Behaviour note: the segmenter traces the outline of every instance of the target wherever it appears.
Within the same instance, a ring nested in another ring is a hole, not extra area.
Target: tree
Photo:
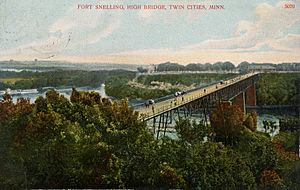
[[[194,146],[189,148],[189,154],[186,155],[186,160],[181,164],[184,164],[186,174],[187,174],[185,179],[189,187],[216,188],[225,188],[249,187],[255,185],[255,179],[250,169],[247,164],[242,158],[242,157],[235,153],[229,148],[225,147],[222,143],[209,142],[202,144],[198,144]]]
[[[249,129],[253,132],[255,132],[257,128],[257,114],[254,112],[249,113],[251,114],[247,114],[245,121],[243,123],[244,126]]]
[[[124,153],[124,149],[128,149],[128,143],[123,144],[116,140],[136,140],[135,135],[139,136],[139,132],[142,128],[138,127],[136,114],[129,110],[127,103],[113,104],[106,100],[101,101],[99,94],[91,93],[79,93],[79,97],[75,98],[73,104],[55,91],[48,91],[45,98],[39,97],[36,101],[34,106],[27,100],[22,99],[18,100],[16,104],[13,103],[10,96],[5,96],[4,100],[0,102],[1,118],[1,128],[6,126],[7,132],[6,137],[14,143],[6,145],[13,148],[13,152],[25,167],[27,184],[31,188],[61,188],[65,187],[84,188],[82,187],[95,188],[100,186],[109,188],[116,187],[123,187],[123,183],[121,177],[122,160],[131,156]],[[120,106],[121,111],[115,112],[115,110],[110,108],[115,105]],[[105,131],[111,137],[103,138],[100,131]],[[101,112],[110,111],[104,121]],[[81,122],[80,117],[76,118],[77,111],[84,116]],[[125,124],[129,127],[132,123],[131,132],[127,131]],[[110,119],[112,112],[115,114],[115,119]],[[118,126],[118,131],[114,131],[114,126]],[[5,131],[0,128],[0,132]],[[116,139],[112,138],[115,134]],[[130,139],[127,134],[131,135]],[[124,110],[122,106],[126,106]]]
[[[142,67],[138,67],[137,70],[139,73],[144,73],[148,72],[148,69]]]
[[[226,62],[224,62],[223,65],[222,69],[224,70],[231,71],[235,69],[235,65],[232,63],[228,61]]]
[[[185,182],[182,175],[179,175],[174,168],[170,167],[167,163],[164,162],[164,163],[160,165],[160,185],[161,183],[162,187],[169,188],[180,188],[185,187]]]
[[[189,64],[185,66],[186,70],[191,71],[202,71],[207,70],[209,69],[204,67],[206,66],[203,64],[197,63],[199,64],[194,63],[190,63],[192,64]]]
[[[211,125],[216,135],[216,139],[223,142],[227,145],[231,145],[235,143],[236,143],[237,139],[241,134],[243,129],[244,114],[241,109],[238,105],[232,105],[224,103],[222,103],[217,106],[217,108],[211,113],[210,118]]]
[[[226,61],[228,62],[217,62],[213,64],[213,69],[215,70],[219,70],[226,71],[224,70],[229,71],[234,70],[235,68],[234,64],[231,64],[233,63]]]
[[[177,132],[180,139],[186,142],[193,144],[200,142],[204,142],[205,138],[209,139],[210,138],[212,134],[212,130],[210,126],[209,125],[205,125],[201,120],[198,124],[195,120],[191,122],[190,120],[186,119],[178,119],[180,120],[176,122],[176,124],[175,128]]]
[[[239,139],[239,143],[237,145],[233,146],[234,151],[242,157],[243,157],[248,164],[251,170],[251,171],[255,177],[257,185],[258,184],[260,184],[260,179],[261,173],[263,170],[267,170],[276,169],[280,166],[280,158],[278,153],[276,149],[273,145],[271,141],[265,133],[258,132],[254,133],[248,129],[243,131],[243,135],[241,135]]]
[[[10,95],[6,94],[3,96],[3,100],[0,100],[0,162],[3,164],[0,164],[0,186],[5,189],[19,189],[22,185],[24,180],[23,169],[22,163],[18,162],[12,150],[15,145],[14,140],[19,128],[27,123],[29,118],[32,111],[32,106],[29,100],[21,98],[14,103]]]
[[[167,63],[162,63],[157,66],[157,71],[183,71],[185,70],[185,66],[181,65],[177,63],[165,62]]]
[[[261,173],[260,182],[260,186],[264,188],[269,188],[282,187],[283,185],[283,181],[281,177],[279,176],[275,170],[263,170]]]
[[[250,63],[243,61],[245,62],[241,62],[238,66],[239,71],[242,73],[244,73],[248,71],[248,66],[249,68]]]
[[[282,159],[276,147],[264,133],[253,132],[254,115],[250,114],[244,121],[244,116],[239,107],[227,104],[221,104],[211,115],[212,129],[206,125],[186,120],[180,120],[175,124],[179,139],[173,139],[166,137],[157,140],[149,133],[146,124],[138,120],[138,114],[128,106],[128,100],[114,101],[101,97],[98,93],[90,92],[80,92],[74,89],[70,101],[54,91],[47,92],[45,97],[39,97],[33,105],[29,100],[21,99],[14,103],[8,94],[0,102],[0,129],[1,141],[5,146],[0,148],[1,153],[0,161],[12,160],[9,171],[6,163],[0,166],[1,171],[9,172],[12,168],[20,171],[16,179],[12,179],[8,175],[0,176],[0,186],[9,187],[13,182],[17,188],[138,188],[218,188],[224,187],[241,188],[252,187],[256,184],[274,184],[278,186],[282,178],[292,184],[297,184],[299,167],[281,166]],[[220,142],[214,142],[212,137],[213,133]],[[26,182],[27,186],[18,185]]]

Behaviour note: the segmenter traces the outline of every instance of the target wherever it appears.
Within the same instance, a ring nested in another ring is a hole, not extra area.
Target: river
[[[92,92],[90,91],[98,92],[101,96],[106,98],[108,97],[105,92],[105,86],[104,84],[100,85],[100,86],[95,88],[91,87],[82,87],[76,88],[76,90],[81,91],[87,91]],[[41,96],[45,96],[45,94],[46,92],[42,93],[33,93],[12,95],[13,101],[16,102],[18,98],[22,98],[21,97],[25,98],[29,98],[32,103],[36,100],[37,97]],[[69,99],[72,91],[72,88],[70,87],[68,88],[55,88],[55,90],[65,97]]]

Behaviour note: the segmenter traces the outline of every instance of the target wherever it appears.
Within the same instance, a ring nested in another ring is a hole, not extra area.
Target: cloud
[[[236,63],[236,64],[245,60],[256,62],[274,62],[274,63],[299,61],[300,43],[300,34],[294,34],[290,33],[292,27],[296,27],[300,20],[300,12],[296,10],[287,10],[283,9],[284,2],[280,2],[275,5],[271,5],[266,3],[259,4],[255,9],[253,20],[243,20],[237,23],[236,28],[232,36],[224,39],[211,39],[195,44],[176,49],[174,48],[147,49],[125,52],[108,55],[110,57],[99,57],[98,60],[104,59],[116,62],[117,59],[125,62],[138,63],[158,63],[168,61],[173,61],[182,63],[199,62],[212,62],[228,60]],[[157,15],[148,14],[143,17],[146,19],[154,19],[151,17],[157,17]]]
[[[42,59],[51,58],[61,53],[66,53],[70,50],[85,46],[91,44],[97,43],[101,40],[108,37],[114,33],[119,27],[121,23],[121,12],[114,12],[109,14],[105,14],[105,12],[96,10],[95,9],[89,10],[77,10],[77,4],[73,4],[66,12],[64,16],[58,19],[51,24],[48,28],[48,37],[43,39],[18,46],[18,47],[7,50],[3,53],[8,54],[35,54],[38,58]]]
[[[121,23],[120,19],[116,19],[115,17],[115,20],[111,22],[103,29],[99,31],[93,32],[87,36],[87,38],[85,39],[88,44],[92,44],[97,42],[104,38],[105,38],[111,35],[114,31],[118,29]]]
[[[258,5],[255,10],[255,20],[251,22],[243,20],[238,23],[234,36],[226,39],[216,40],[207,40],[203,42],[185,47],[187,49],[214,49],[232,51],[272,51],[270,50],[279,51],[293,51],[300,46],[299,41],[299,37],[288,33],[289,29],[300,21],[300,13],[297,9],[293,10],[287,10],[283,8],[284,2],[280,2],[274,6],[264,3]],[[267,48],[261,48],[263,47],[269,47]]]
[[[157,63],[167,61],[173,61],[185,63],[192,62],[209,62],[231,60],[236,62],[245,60],[252,61],[278,61],[299,60],[300,44],[299,24],[300,20],[300,12],[296,9],[286,9],[282,8],[285,2],[281,0],[278,4],[261,3],[252,10],[247,10],[244,17],[250,20],[241,20],[232,26],[233,22],[223,23],[223,14],[233,16],[236,20],[244,11],[237,11],[240,5],[235,5],[228,3],[225,12],[213,11],[162,11],[149,10],[131,11],[117,11],[77,10],[77,4],[75,4],[55,21],[43,28],[43,34],[29,43],[25,43],[12,49],[4,48],[0,54],[13,58],[25,56],[31,59],[50,58],[54,60],[88,61],[90,56],[91,61],[100,62],[143,63]],[[185,1],[165,0],[163,4],[218,4],[217,0],[213,1],[201,0],[189,0]],[[161,4],[161,0],[153,0],[150,4]],[[111,0],[101,2],[101,4],[111,4]],[[220,24],[218,28],[214,28],[216,23]],[[219,30],[223,25],[225,32]],[[122,21],[131,24],[122,25]],[[224,35],[228,36],[223,39],[219,38]],[[164,39],[158,38],[165,35]],[[120,4],[126,4],[123,0]],[[300,4],[296,2],[296,8]],[[150,1],[143,1],[149,4]],[[96,3],[100,1],[92,0]],[[229,36],[228,31],[232,31]],[[188,28],[180,28],[183,26]]]
[[[288,34],[283,38],[277,39],[271,42],[273,47],[276,47],[278,49],[280,48],[285,49],[291,51],[300,52],[300,34]]]

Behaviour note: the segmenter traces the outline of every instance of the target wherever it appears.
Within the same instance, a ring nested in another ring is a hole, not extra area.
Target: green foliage
[[[0,100],[0,164],[0,184],[1,188],[8,189],[20,189],[20,188],[24,182],[24,177],[23,169],[23,164],[15,160],[16,155],[11,152],[14,146],[13,142],[16,135],[16,127],[22,125],[23,125],[27,122],[32,111],[33,106],[30,104],[29,100],[23,99],[18,99],[16,103],[12,103],[12,98],[7,94],[3,95],[3,100]]]
[[[65,98],[54,91],[48,91],[45,98],[39,97],[36,102],[34,109],[31,109],[31,113],[25,122],[20,123],[20,115],[16,116],[17,120],[13,120],[16,127],[13,139],[14,152],[18,160],[22,161],[25,168],[27,185],[32,188],[61,188],[65,187],[82,188],[96,188],[100,186],[105,188],[119,187],[123,187],[121,170],[123,167],[124,160],[130,159],[129,148],[131,144],[135,144],[136,140],[142,135],[147,135],[146,130],[144,125],[137,120],[137,114],[130,110],[126,101],[116,102],[111,102],[101,98],[97,93],[78,92],[74,89],[70,102]],[[14,105],[10,99],[4,101],[5,105],[1,106],[1,110],[8,106],[15,109],[18,104]],[[11,117],[5,120],[10,121]]]
[[[231,64],[233,63],[226,61],[228,62],[217,62],[213,64],[213,70],[228,70],[226,71],[234,70],[235,68],[234,64]]]
[[[138,114],[128,107],[128,100],[113,101],[101,97],[97,92],[80,92],[73,88],[70,101],[55,91],[48,91],[45,97],[39,97],[33,105],[27,100],[21,99],[14,103],[8,94],[0,102],[0,128],[1,142],[4,146],[0,146],[0,161],[5,164],[0,165],[0,186],[18,189],[23,188],[155,188],[181,188],[185,189],[198,188],[239,188],[254,187],[262,182],[280,182],[283,178],[284,185],[288,186],[297,183],[299,167],[292,168],[288,165],[281,164],[283,161],[269,139],[263,134],[255,133],[242,125],[251,126],[235,106],[222,107],[214,113],[212,125],[217,137],[222,137],[226,134],[233,137],[235,143],[228,143],[214,142],[212,129],[207,125],[186,120],[180,120],[175,124],[179,139],[162,138],[156,141],[144,123],[138,120]],[[248,119],[254,122],[254,117],[250,114],[252,118]],[[272,171],[270,175],[263,171]],[[228,126],[228,130],[221,127]],[[287,173],[289,168],[292,173]]]
[[[241,158],[250,169],[252,174],[255,178],[257,184],[263,184],[262,186],[266,187],[270,185],[274,185],[278,187],[282,185],[282,178],[275,172],[272,172],[280,166],[280,160],[281,158],[277,149],[276,149],[271,141],[265,134],[255,133],[254,120],[256,123],[256,114],[252,113],[248,114],[245,119],[243,113],[238,106],[223,103],[218,106],[216,110],[212,112],[210,118],[212,127],[216,134],[215,140],[226,143],[224,145],[230,145]],[[264,174],[263,171],[267,171]],[[272,171],[271,173],[268,171]]]
[[[241,62],[238,66],[239,67],[237,67],[240,72],[242,73],[246,73],[248,70],[248,66],[249,68],[250,63],[243,61],[245,62]]]
[[[257,183],[259,183],[260,177],[262,170],[267,169],[274,169],[278,167],[279,165],[279,156],[276,150],[272,144],[269,138],[264,134],[258,133],[254,133],[247,129],[239,139],[239,143],[233,147],[247,162],[251,170],[251,171],[256,178]]]
[[[103,83],[110,78],[114,76],[124,75],[133,76],[136,74],[130,71],[119,70],[103,71],[105,70],[97,71],[82,71],[76,70],[72,71],[64,70],[56,70],[58,71],[38,72],[30,72],[28,71],[16,72],[0,71],[0,79],[3,78],[3,79],[15,77],[24,78],[23,80],[19,80],[12,84],[0,82],[0,90],[4,90],[8,88],[15,89],[26,89],[47,87],[74,86],[79,87],[86,86],[90,86],[94,87],[98,86]]]
[[[123,98],[136,98],[149,99],[164,96],[172,93],[178,91],[178,89],[165,90],[155,89],[149,89],[145,88],[135,87],[129,85],[128,82],[133,79],[133,77],[127,76],[121,76],[117,77],[113,77],[107,81],[106,80],[105,86],[106,94],[120,99]]]
[[[167,63],[164,63],[157,65],[157,71],[181,71],[185,70],[185,66],[181,65],[177,63],[165,62]]]
[[[299,147],[298,146],[298,133],[297,131],[293,132],[287,131],[283,131],[281,132],[274,137],[274,140],[277,140],[283,143],[283,146],[288,150],[292,151],[297,152]]]
[[[174,168],[170,167],[167,163],[164,162],[164,163],[160,165],[160,180],[161,180],[160,184],[164,184],[162,185],[166,188],[180,188],[185,187],[185,182],[182,175],[179,175]]]
[[[280,131],[291,131],[293,132],[299,130],[300,120],[297,118],[288,118],[286,119],[280,119],[279,122]]]
[[[192,147],[191,148],[189,156],[188,154],[184,164],[188,175],[187,182],[191,186],[199,186],[205,188],[213,187],[216,188],[223,188],[224,186],[233,188],[236,187],[247,187],[251,186],[255,184],[255,180],[249,168],[241,157],[230,149],[226,147],[220,143],[208,142],[203,144],[198,144]]]
[[[251,113],[246,115],[246,118],[244,122],[243,123],[244,126],[249,129],[253,132],[255,132],[257,128],[257,114],[255,112],[251,112]]]
[[[173,63],[169,62],[158,64],[156,70],[159,71],[163,72],[166,71],[199,71],[218,70],[222,70],[227,71],[234,70],[235,68],[234,64],[231,64],[233,63],[226,61],[228,62],[217,62],[213,64],[208,63],[204,64],[196,63],[198,64],[193,63],[189,64],[186,66],[181,65],[177,63]]]
[[[280,176],[279,176],[275,170],[264,170],[261,172],[260,181],[260,187],[265,188],[274,188],[283,187],[283,181]]]
[[[199,143],[200,142],[204,142],[205,138],[209,139],[211,135],[212,131],[211,127],[207,125],[206,125],[202,122],[196,123],[196,121],[195,120],[191,122],[190,120],[186,119],[180,119],[180,120],[176,122],[176,124],[175,128],[178,134],[177,134],[181,140],[187,142],[191,144]]]
[[[280,169],[281,174],[284,181],[284,185],[290,189],[299,189],[300,187],[300,182],[299,184],[300,178],[300,160],[296,160],[298,161],[285,161],[283,165]]]
[[[230,147],[226,147],[221,143],[211,142],[212,129],[208,126],[203,125],[203,123],[197,123],[186,120],[179,120],[176,125],[176,129],[180,140],[177,146],[167,146],[169,148],[164,150],[166,152],[170,152],[171,147],[177,147],[180,153],[179,158],[183,159],[176,163],[182,163],[177,167],[181,168],[186,184],[190,187],[202,187],[206,188],[208,187],[221,188],[224,183],[228,187],[248,187],[255,184],[255,179],[249,167],[242,157],[232,151]],[[208,142],[203,141],[203,137],[208,137]],[[174,158],[170,158],[170,160],[174,160]]]
[[[296,80],[300,77],[300,73],[265,73],[260,75],[260,77],[259,81],[257,85],[257,103],[260,105],[295,105],[297,102],[297,92],[296,85]]]

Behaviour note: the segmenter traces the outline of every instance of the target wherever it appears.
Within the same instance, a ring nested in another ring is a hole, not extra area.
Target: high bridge
[[[165,134],[167,125],[172,123],[175,113],[179,118],[181,113],[185,117],[192,115],[194,110],[202,110],[204,117],[204,122],[207,123],[210,108],[214,107],[218,102],[229,101],[240,106],[244,113],[246,105],[255,106],[256,104],[256,90],[255,85],[258,79],[259,72],[252,72],[229,79],[217,82],[213,84],[203,87],[195,89],[190,90],[178,96],[173,96],[169,98],[153,104],[149,105],[145,105],[133,108],[138,112],[141,120],[149,122],[151,119],[153,122],[154,134],[156,125],[158,124],[157,136],[159,135],[159,131],[164,128],[164,132]]]

